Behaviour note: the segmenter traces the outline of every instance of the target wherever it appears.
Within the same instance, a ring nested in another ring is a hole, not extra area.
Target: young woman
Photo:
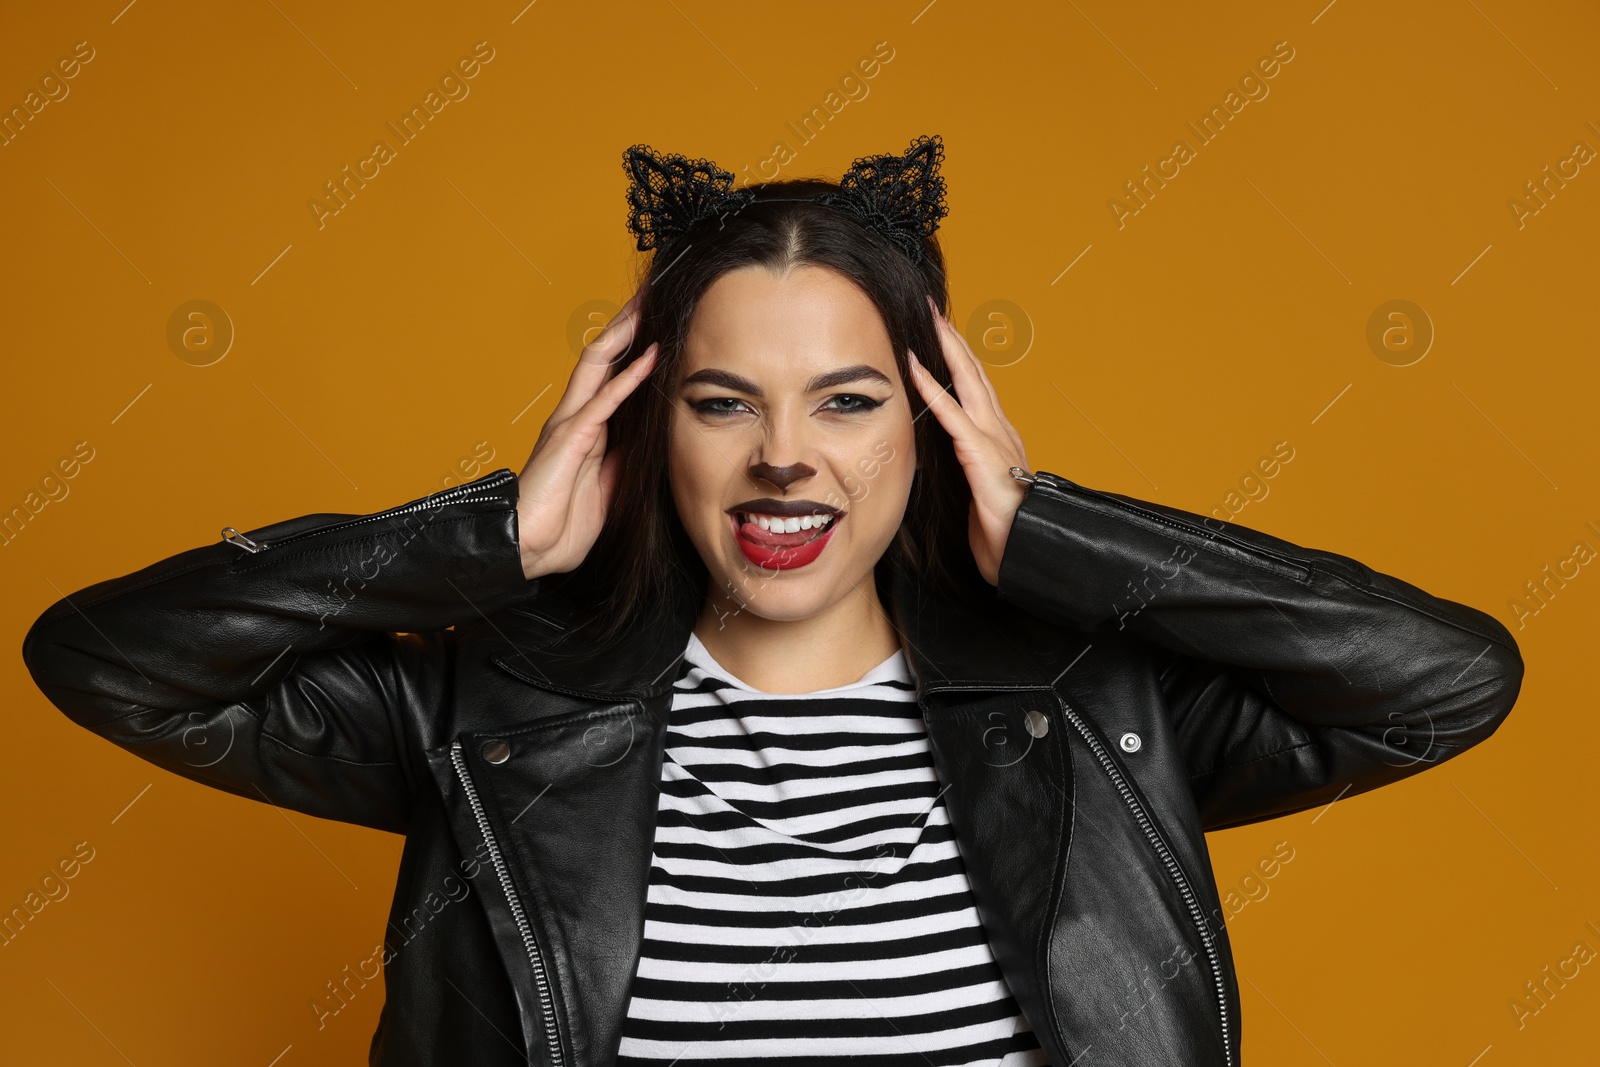
[[[652,255],[642,287],[581,356],[527,463],[369,515],[314,514],[239,533],[66,596],[33,624],[23,654],[41,690],[75,721],[157,765],[242,796],[407,835],[389,923],[359,970],[388,989],[371,1063],[513,1065],[765,1063],[1239,1065],[1239,991],[1204,834],[1327,804],[1412,775],[1490,737],[1516,701],[1524,668],[1513,638],[1497,620],[1331,552],[1030,469],[982,363],[944,317],[946,282],[935,230],[944,210],[938,139],[921,138],[905,153],[859,159],[842,179],[739,188],[713,163],[629,149],[631,229]]]

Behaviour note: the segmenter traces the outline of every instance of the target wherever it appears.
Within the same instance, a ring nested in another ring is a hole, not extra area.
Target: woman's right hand
[[[531,455],[519,476],[518,537],[524,573],[529,580],[578,568],[601,532],[615,492],[620,453],[607,454],[607,419],[653,368],[659,347],[655,343],[619,374],[611,375],[617,360],[629,350],[637,328],[642,287],[582,352],[562,398],[542,428]]]

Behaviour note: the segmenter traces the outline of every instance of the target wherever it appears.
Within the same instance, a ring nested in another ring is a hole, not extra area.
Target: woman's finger
[[[971,437],[980,433],[970,416],[954,396],[943,387],[917,358],[914,353],[908,350],[908,360],[913,382],[928,407],[957,444],[961,445]]]
[[[1021,437],[1007,417],[1000,403],[997,391],[986,374],[983,361],[977,356],[964,336],[934,307],[935,314],[944,328],[944,335],[950,337],[965,359],[963,363],[959,356],[955,361],[970,371],[969,378],[977,382],[990,400],[986,414],[993,417],[991,425],[999,430],[1013,445],[1018,456],[1026,467],[1026,460]]]
[[[961,404],[975,423],[988,429],[999,430],[998,419],[995,413],[998,401],[986,386],[981,374],[974,366],[976,360],[962,337],[942,315],[929,297],[928,302],[933,312],[944,358],[958,393]]]
[[[941,329],[941,336],[950,338],[961,352],[970,358],[984,384],[988,386],[987,391],[992,401],[998,408],[998,397],[982,371],[981,362],[975,355],[964,334],[958,331],[938,307],[931,296],[926,296],[932,310],[936,323]]]
[[[603,428],[625,398],[635,390],[648,376],[659,356],[659,342],[652,344],[635,360],[604,383],[574,417],[575,421]]]
[[[977,356],[963,336],[962,340],[971,359],[971,366],[989,394],[996,423],[1015,447],[1023,461],[1021,465],[1026,466],[1021,436],[1009,420],[999,400],[997,391],[986,372],[984,360]]]
[[[570,486],[577,484],[589,468],[604,459],[607,436],[607,421],[621,403],[646,377],[655,364],[659,346],[653,343],[640,357],[602,385],[589,400],[570,417],[559,422],[551,421],[529,461],[530,466],[541,456],[554,450],[553,463],[547,461],[543,469],[552,483]]]
[[[970,363],[987,392],[997,415],[1004,418],[996,390],[986,373],[984,362],[974,351],[964,334],[954,328],[953,324],[941,315],[946,327],[954,334],[962,349],[970,359]]]
[[[620,358],[631,345],[637,331],[640,299],[643,291],[642,286],[608,322],[599,335],[584,347],[571,374],[565,391],[550,418],[551,422],[564,421],[588,402],[611,375]]]
[[[1009,420],[999,400],[997,391],[986,372],[985,362],[972,351],[971,347],[967,344],[967,351],[972,357],[972,364],[991,397],[995,416],[999,424],[1014,444],[1020,454],[1023,449],[1021,436]]]

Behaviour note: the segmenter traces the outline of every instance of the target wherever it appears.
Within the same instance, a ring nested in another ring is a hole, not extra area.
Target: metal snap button
[[[1141,748],[1142,742],[1138,734],[1133,732],[1125,732],[1120,739],[1120,747],[1126,752],[1136,752]]]
[[[509,759],[511,752],[509,743],[500,739],[495,739],[484,743],[480,751],[484,760],[491,764],[500,764]]]
[[[1025,719],[1025,728],[1030,735],[1035,738],[1043,738],[1048,733],[1049,725],[1049,719],[1043,714],[1035,710],[1027,712]]]

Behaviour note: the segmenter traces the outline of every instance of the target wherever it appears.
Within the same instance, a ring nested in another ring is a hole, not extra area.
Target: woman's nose
[[[799,462],[780,467],[764,462],[756,462],[750,469],[751,478],[765,480],[774,485],[780,492],[785,491],[789,485],[802,479],[815,475],[816,470],[803,462]]]

